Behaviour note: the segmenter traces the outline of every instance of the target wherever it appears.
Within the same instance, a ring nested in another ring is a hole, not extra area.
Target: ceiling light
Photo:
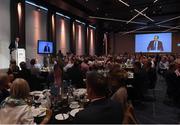
[[[110,21],[114,21],[126,23],[129,22],[127,20],[123,20],[119,19],[109,18],[99,17],[89,16],[89,18],[94,19],[106,20]],[[147,25],[147,23],[142,22],[138,22],[132,21],[130,23],[138,24],[143,25]]]
[[[160,22],[156,23],[156,25],[157,25],[168,22],[174,20],[179,19],[180,17],[180,16],[176,16],[178,17],[174,17]]]
[[[127,24],[131,22],[133,20],[141,14],[139,13],[136,15],[131,19],[127,22]],[[148,9],[148,7],[147,7],[140,12],[142,13]]]
[[[136,12],[145,17],[151,21],[154,22],[154,20],[149,17],[145,14],[144,14],[136,9],[134,9]]]
[[[159,2],[157,1],[159,0],[154,0],[154,2],[153,3]]]
[[[127,6],[127,7],[131,6],[125,2],[121,0],[118,1],[120,2]]]

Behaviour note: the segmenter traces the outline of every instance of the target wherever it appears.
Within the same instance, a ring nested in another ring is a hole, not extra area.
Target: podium
[[[12,59],[15,59],[18,66],[19,66],[20,62],[26,62],[25,49],[21,48],[17,48],[19,49],[15,49],[12,53]]]

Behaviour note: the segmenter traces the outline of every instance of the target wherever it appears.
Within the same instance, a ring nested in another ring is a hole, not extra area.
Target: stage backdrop
[[[40,9],[42,10],[38,10],[37,8],[26,3],[26,35],[26,56],[28,60],[33,59],[31,58],[36,58],[41,65],[43,62],[43,55],[41,55],[37,54],[37,46],[38,40],[47,40],[47,11]]]
[[[0,0],[0,69],[4,69],[9,67],[9,62],[10,58],[9,53],[9,49],[8,49],[10,41],[10,0]]]

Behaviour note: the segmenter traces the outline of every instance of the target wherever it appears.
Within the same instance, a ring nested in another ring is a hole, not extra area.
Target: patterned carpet
[[[165,103],[166,98],[167,100],[166,93],[166,83],[162,76],[158,76],[158,78],[155,90],[155,96],[156,100],[154,101],[144,101],[140,103],[135,103],[134,107],[135,109],[135,113],[140,124],[176,124],[180,123],[180,108],[178,108],[175,106],[173,106],[173,103]],[[149,94],[153,95],[149,92],[148,96]],[[154,96],[150,96],[152,97]]]

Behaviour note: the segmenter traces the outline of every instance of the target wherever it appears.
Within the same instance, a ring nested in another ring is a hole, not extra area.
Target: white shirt
[[[19,42],[15,41],[15,46],[16,50],[18,47],[18,43]]]

